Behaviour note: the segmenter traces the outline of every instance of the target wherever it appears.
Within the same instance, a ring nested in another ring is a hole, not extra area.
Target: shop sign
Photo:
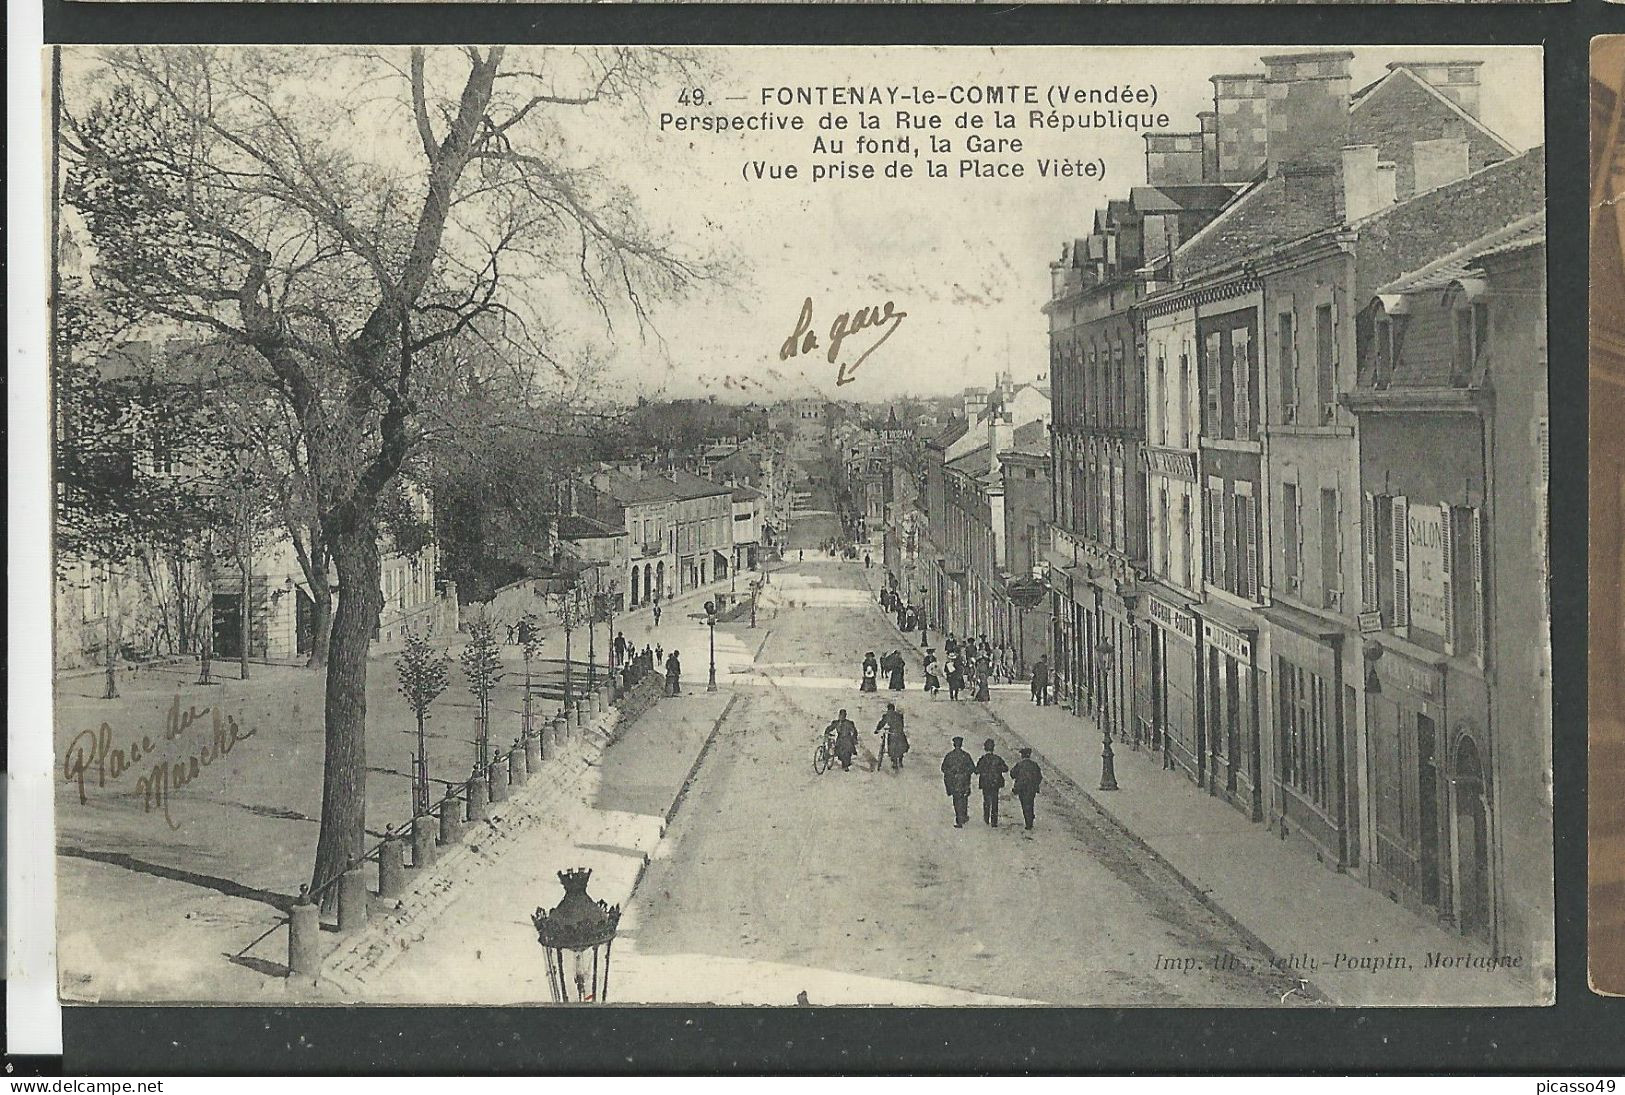
[[[1174,631],[1192,643],[1196,641],[1196,620],[1193,615],[1165,602],[1152,598],[1150,602],[1150,613],[1152,620],[1165,629]]]
[[[1220,650],[1244,664],[1252,665],[1251,642],[1246,638],[1211,622],[1203,621],[1203,637],[1206,644]]]
[[[1407,537],[1410,619],[1411,625],[1440,636],[1445,635],[1445,593],[1442,513],[1439,507],[1413,505],[1407,512]]]
[[[1431,698],[1436,698],[1440,691],[1439,673],[1434,669],[1423,667],[1402,659],[1385,658],[1381,664],[1384,674],[1392,683]]]

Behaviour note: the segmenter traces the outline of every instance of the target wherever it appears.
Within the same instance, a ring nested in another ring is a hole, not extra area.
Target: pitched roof
[[[673,469],[672,478],[667,484],[673,488],[674,497],[682,500],[730,494],[731,488],[680,469]]]
[[[1217,210],[1234,196],[1237,188],[1231,185],[1217,184],[1181,184],[1158,186],[1136,186],[1131,189],[1131,200],[1135,208],[1143,214],[1196,210]]]
[[[1402,275],[1378,289],[1374,295],[1385,296],[1421,292],[1447,288],[1452,283],[1473,277],[1473,265],[1487,256],[1518,250],[1545,242],[1545,215],[1543,211],[1514,222],[1482,237],[1412,272]]]
[[[750,501],[764,497],[763,493],[747,486],[737,486],[732,489],[731,496],[734,501]]]
[[[947,466],[954,470],[974,474],[985,473],[990,467],[988,445],[983,444],[948,462]]]
[[[1267,176],[1247,188],[1216,218],[1190,238],[1174,253],[1176,275],[1182,279],[1202,270],[1229,263],[1268,247],[1290,241],[1333,223],[1339,179],[1331,172]]]
[[[614,528],[583,514],[564,514],[557,518],[556,527],[560,539],[571,541],[600,538],[608,538],[627,535],[626,530]]]

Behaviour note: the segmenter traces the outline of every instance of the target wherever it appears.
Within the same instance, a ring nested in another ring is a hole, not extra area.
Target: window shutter
[[[1234,405],[1233,410],[1236,426],[1236,436],[1241,437],[1251,436],[1251,353],[1249,328],[1241,327],[1232,332],[1233,385]]]
[[[1407,627],[1409,623],[1408,560],[1408,517],[1407,500],[1402,496],[1396,496],[1391,500],[1392,524],[1392,558],[1394,581],[1394,593],[1393,622],[1395,627]]]
[[[1202,488],[1202,561],[1204,581],[1211,580],[1215,574],[1214,561],[1214,544],[1216,520],[1213,511],[1213,493],[1211,488]]]
[[[1453,578],[1454,560],[1454,535],[1453,508],[1448,504],[1440,504],[1441,519],[1443,603],[1445,649],[1447,653],[1455,653],[1457,644]]]
[[[1368,491],[1362,498],[1361,534],[1363,559],[1362,582],[1362,609],[1366,612],[1376,611],[1379,603],[1376,549],[1377,537],[1376,498]]]
[[[1221,336],[1217,333],[1211,333],[1205,341],[1206,351],[1200,365],[1205,392],[1206,416],[1200,430],[1202,434],[1212,437],[1223,437],[1221,402]]]
[[[1260,575],[1258,553],[1259,529],[1259,501],[1256,496],[1241,501],[1246,514],[1248,527],[1246,547],[1247,555],[1246,559],[1248,588],[1247,593],[1250,600],[1261,601]]]

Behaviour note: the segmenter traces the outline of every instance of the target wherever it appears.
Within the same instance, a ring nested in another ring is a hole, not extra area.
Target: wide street
[[[1053,771],[1040,796],[1036,831],[1024,833],[1018,805],[1006,787],[1000,828],[984,826],[976,794],[968,827],[956,830],[938,766],[956,733],[975,754],[988,736],[1011,763],[1021,742],[998,715],[1019,723],[1023,694],[1007,692],[990,704],[926,698],[913,656],[905,693],[860,694],[857,684],[861,656],[909,646],[876,605],[868,584],[878,573],[810,549],[801,563],[796,548],[822,513],[796,521],[787,564],[775,571],[761,626],[769,630],[753,666],[737,666],[723,684],[739,693],[629,909],[632,967],[673,955],[673,968],[695,968],[694,956],[711,955],[734,970],[804,968],[810,983],[840,984],[839,1002],[889,1003],[887,984],[934,986],[1016,1001],[1079,1005],[1278,1004],[1293,981],[1276,973],[1159,968],[1158,956],[1233,955],[1240,966],[1264,967],[1264,958]],[[844,706],[871,750],[875,722],[890,700],[905,710],[911,747],[902,773],[871,772],[861,756],[851,771],[815,775],[810,761],[823,726]],[[749,1002],[791,1003],[780,976],[769,986],[730,985],[727,997]],[[663,985],[659,999],[708,999],[705,988]]]

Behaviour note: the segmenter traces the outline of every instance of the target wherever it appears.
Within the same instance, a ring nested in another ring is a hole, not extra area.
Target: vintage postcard
[[[1593,39],[1591,61],[1591,206],[1589,506],[1590,619],[1589,624],[1589,950],[1591,986],[1600,993],[1625,994],[1625,804],[1619,791],[1625,784],[1625,696],[1619,671],[1625,660],[1625,590],[1621,583],[1621,554],[1625,544],[1625,446],[1615,425],[1625,410],[1625,235],[1621,230],[1619,200],[1625,192],[1625,143],[1621,127],[1625,88],[1625,36],[1606,36]]]
[[[1542,55],[1537,47],[1180,48],[68,48],[51,53],[55,754],[60,991],[67,1001],[199,1003],[1239,1006],[1542,1005],[1554,997]]]

